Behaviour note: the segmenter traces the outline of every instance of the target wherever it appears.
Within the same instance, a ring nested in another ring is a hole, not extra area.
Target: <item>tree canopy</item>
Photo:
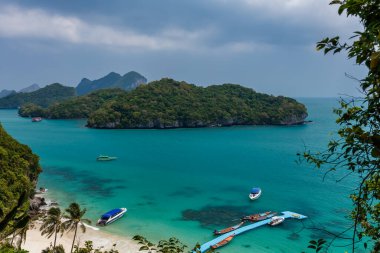
[[[24,226],[29,219],[29,217],[27,213],[29,209],[29,197],[34,194],[35,186],[38,176],[41,171],[39,164],[39,158],[35,155],[32,152],[28,146],[20,144],[5,132],[5,131],[0,124],[0,240],[19,228]]]

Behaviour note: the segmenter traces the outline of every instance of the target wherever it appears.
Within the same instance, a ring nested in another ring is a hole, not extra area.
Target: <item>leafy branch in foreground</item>
[[[172,237],[167,240],[160,240],[158,244],[159,245],[156,245],[151,242],[144,237],[139,235],[135,235],[132,239],[138,241],[138,243],[142,245],[139,250],[140,251],[146,251],[149,253],[157,252],[158,253],[180,253],[185,252],[185,249],[187,246],[183,244],[180,240],[174,237]]]
[[[337,123],[340,127],[338,131],[338,138],[330,141],[327,150],[319,153],[305,152],[302,157],[317,167],[328,166],[328,172],[346,168],[347,174],[355,174],[359,180],[355,190],[350,197],[355,205],[350,216],[354,222],[352,240],[352,253],[356,250],[356,240],[367,238],[371,239],[370,243],[372,252],[380,252],[380,50],[380,6],[378,0],[334,0],[330,4],[339,5],[338,14],[345,13],[349,16],[358,18],[363,27],[363,31],[355,31],[348,42],[342,42],[339,36],[324,39],[317,44],[317,50],[324,50],[325,55],[330,52],[337,53],[345,50],[349,58],[354,59],[357,64],[366,67],[368,71],[366,76],[360,81],[360,90],[363,94],[363,98],[352,98],[347,101],[341,99],[340,108],[334,111],[338,116]],[[363,243],[364,247],[367,248],[367,243]]]

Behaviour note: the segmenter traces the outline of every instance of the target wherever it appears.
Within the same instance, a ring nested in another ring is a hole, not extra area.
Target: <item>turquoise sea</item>
[[[305,163],[298,164],[296,153],[307,149],[323,150],[337,127],[332,109],[338,106],[337,99],[298,99],[308,107],[310,124],[295,126],[264,126],[162,130],[99,130],[85,128],[85,120],[44,120],[39,123],[33,123],[28,119],[18,117],[16,110],[0,110],[0,121],[8,132],[19,141],[30,146],[40,157],[43,170],[38,185],[49,189],[49,197],[57,200],[64,207],[74,200],[88,209],[87,215],[94,223],[103,212],[119,207],[128,207],[128,216],[105,228],[109,232],[131,236],[141,234],[154,241],[175,236],[192,248],[197,242],[203,243],[213,238],[212,231],[237,223],[241,215],[267,211],[294,211],[308,216],[307,221],[287,220],[278,227],[262,227],[236,237],[228,246],[221,248],[219,252],[249,252],[298,253],[306,249],[309,239],[331,238],[321,230],[310,229],[316,227],[339,233],[350,225],[350,221],[345,217],[352,206],[348,196],[354,185],[354,178],[349,178],[339,183],[335,183],[344,173],[329,174],[323,181],[323,172]],[[259,186],[264,190],[260,199],[252,202],[248,198],[250,187]],[[98,154],[117,156],[118,160],[110,162],[96,162]],[[343,252],[350,247],[334,247],[328,252]],[[333,246],[342,246],[351,242],[342,240],[335,240]]]

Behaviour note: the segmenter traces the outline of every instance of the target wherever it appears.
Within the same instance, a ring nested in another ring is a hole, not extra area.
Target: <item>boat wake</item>
[[[99,230],[99,228],[89,225],[85,223],[82,224],[86,227],[94,230],[97,231]]]

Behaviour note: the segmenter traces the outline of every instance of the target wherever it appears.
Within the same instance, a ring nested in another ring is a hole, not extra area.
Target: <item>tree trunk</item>
[[[74,245],[77,232],[78,223],[77,222],[75,229],[74,238],[72,244],[70,253],[74,252],[73,251],[73,249]]]
[[[58,232],[56,227],[55,232],[55,236],[54,240],[53,249],[55,249],[56,245],[57,234]]]

